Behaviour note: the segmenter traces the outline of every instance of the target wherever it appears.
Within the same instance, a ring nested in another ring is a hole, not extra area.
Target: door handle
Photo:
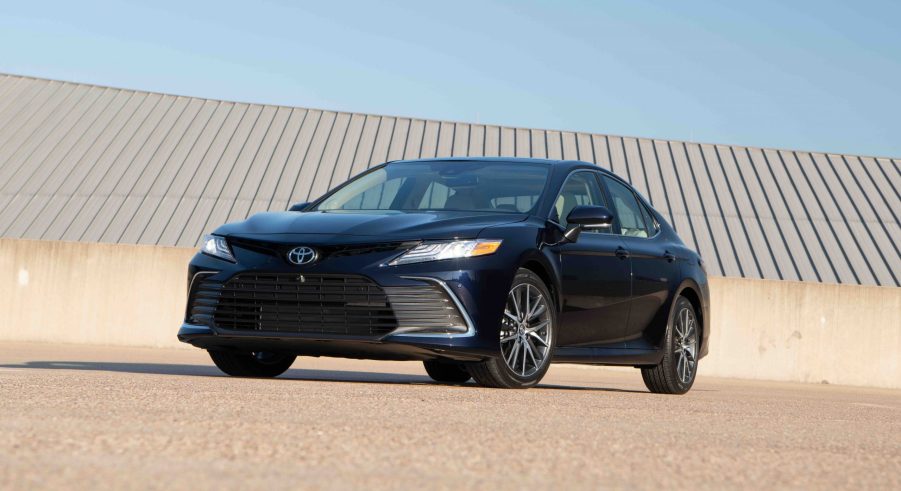
[[[663,258],[667,260],[667,261],[671,263],[675,261],[676,260],[676,256],[670,252],[669,251],[665,251],[663,255]]]
[[[624,248],[622,247],[618,247],[615,252],[616,257],[617,257],[621,259],[625,259],[630,257],[630,252]]]

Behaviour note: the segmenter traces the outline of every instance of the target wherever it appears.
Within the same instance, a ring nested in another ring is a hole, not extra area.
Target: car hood
[[[315,211],[311,212],[266,212],[256,214],[243,221],[223,225],[214,232],[219,235],[254,238],[277,235],[294,235],[317,236],[322,240],[331,235],[336,239],[358,240],[362,237],[372,238],[381,241],[404,240],[427,240],[459,238],[476,238],[486,227],[521,221],[528,217],[524,214],[485,213],[453,211],[429,212],[407,212],[385,211],[373,212]]]

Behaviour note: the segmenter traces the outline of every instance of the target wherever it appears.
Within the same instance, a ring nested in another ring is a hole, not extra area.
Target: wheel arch
[[[558,313],[561,309],[560,286],[559,278],[554,268],[552,268],[544,256],[539,255],[523,258],[518,267],[528,269],[540,277],[550,291],[555,308]]]

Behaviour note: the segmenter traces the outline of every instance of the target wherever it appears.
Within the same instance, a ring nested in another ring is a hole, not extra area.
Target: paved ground
[[[701,378],[688,396],[658,396],[646,393],[637,372],[566,366],[553,367],[542,386],[526,391],[490,390],[473,386],[451,387],[430,383],[419,364],[301,358],[287,374],[273,381],[221,377],[201,351],[111,348],[2,342],[0,346],[0,489],[158,488],[376,488],[614,488],[901,488],[901,391]]]

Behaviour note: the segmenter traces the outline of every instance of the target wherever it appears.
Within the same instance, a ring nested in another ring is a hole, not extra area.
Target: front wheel
[[[225,373],[232,376],[245,377],[271,378],[280,375],[289,369],[295,360],[297,356],[264,352],[253,352],[249,353],[209,350],[209,355],[217,367]]]
[[[438,382],[453,384],[463,384],[469,380],[471,376],[465,367],[460,364],[435,360],[429,360],[423,362],[426,371],[430,378]]]
[[[698,364],[698,356],[699,334],[696,315],[693,305],[684,297],[679,296],[677,300],[669,323],[664,341],[664,358],[658,366],[641,368],[642,377],[647,388],[653,393],[670,394],[685,394],[692,386],[696,375]]]
[[[499,356],[482,363],[469,365],[468,370],[477,383],[483,386],[502,388],[527,388],[536,385],[547,372],[552,357],[556,336],[556,312],[549,290],[539,276],[527,269],[520,269],[515,277],[507,298],[499,335]]]

